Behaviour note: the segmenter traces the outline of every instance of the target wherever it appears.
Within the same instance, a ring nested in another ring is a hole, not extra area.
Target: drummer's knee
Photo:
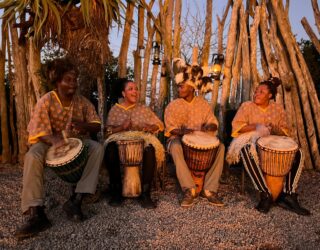
[[[92,152],[98,152],[102,153],[104,152],[104,148],[102,144],[98,142],[92,140],[88,140],[87,143],[87,144],[89,147],[89,151]]]
[[[219,147],[219,151],[224,154],[225,152],[225,145],[222,143],[220,143]]]
[[[173,140],[170,145],[170,153],[172,154],[180,152],[182,152],[182,146],[180,141],[178,140]]]
[[[34,159],[39,161],[44,162],[44,161],[48,147],[44,143],[40,142],[39,143],[33,144],[30,148],[28,152],[26,153],[25,157],[25,161],[28,160],[32,160]]]

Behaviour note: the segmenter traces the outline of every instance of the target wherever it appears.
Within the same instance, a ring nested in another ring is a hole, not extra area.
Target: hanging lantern
[[[224,60],[224,55],[222,54],[218,54],[216,53],[212,55],[212,65],[210,70],[211,76],[214,80],[219,80],[221,75],[222,67]]]
[[[155,65],[159,65],[161,64],[160,55],[160,46],[158,42],[154,41],[153,44],[153,57],[152,64]]]

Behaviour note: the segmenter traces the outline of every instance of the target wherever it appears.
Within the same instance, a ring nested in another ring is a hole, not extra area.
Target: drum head
[[[83,144],[81,140],[76,138],[68,138],[70,144],[65,147],[66,148],[63,147],[59,150],[63,151],[64,150],[68,152],[64,155],[59,157],[55,155],[55,150],[53,146],[49,148],[46,157],[46,164],[51,167],[56,167],[66,163],[72,160],[77,157],[82,150],[83,146]]]
[[[194,131],[193,133],[187,134],[183,136],[182,141],[184,144],[190,147],[198,149],[211,149],[217,147],[219,144],[220,143],[218,138],[217,137],[207,133],[200,131]]]
[[[270,136],[263,137],[259,138],[257,142],[258,146],[260,146],[264,148],[266,148],[277,151],[293,151],[298,149],[298,145],[293,139],[289,137],[283,136],[270,135]]]

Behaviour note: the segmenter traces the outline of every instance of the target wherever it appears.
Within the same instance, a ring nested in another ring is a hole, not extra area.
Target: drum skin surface
[[[47,153],[46,160],[46,166],[52,170],[63,180],[70,183],[77,183],[81,178],[83,170],[87,162],[88,156],[88,147],[82,143],[81,139],[73,138],[68,138],[70,145],[61,148],[60,151],[64,151],[64,155],[60,153],[59,157],[55,155],[55,149],[53,146],[49,148]]]

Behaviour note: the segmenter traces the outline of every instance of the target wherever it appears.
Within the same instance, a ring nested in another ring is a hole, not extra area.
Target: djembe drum
[[[182,139],[182,144],[185,160],[188,166],[191,171],[192,176],[196,185],[196,192],[200,193],[203,187],[204,179],[206,172],[209,170],[213,163],[220,143],[219,139],[217,137],[204,132],[198,131],[192,132],[194,133],[184,135]]]
[[[267,185],[271,192],[273,200],[276,200],[283,188],[283,184],[284,178],[287,175],[291,168],[297,151],[298,151],[298,145],[292,138],[284,136],[280,136],[270,135],[271,136],[262,137],[257,140],[257,144],[260,166],[265,175],[265,178]]]
[[[46,165],[51,169],[63,180],[70,183],[77,183],[80,179],[82,175],[83,170],[87,162],[88,156],[88,147],[82,143],[81,139],[73,138],[69,138],[64,140],[66,140],[67,144],[61,147],[56,150],[53,146],[48,149],[46,157]]]
[[[143,157],[144,141],[143,139],[134,139],[130,140],[121,140],[117,141],[118,148],[119,154],[120,162],[124,169],[122,195],[125,197],[138,197],[141,193],[140,169],[143,161]]]

